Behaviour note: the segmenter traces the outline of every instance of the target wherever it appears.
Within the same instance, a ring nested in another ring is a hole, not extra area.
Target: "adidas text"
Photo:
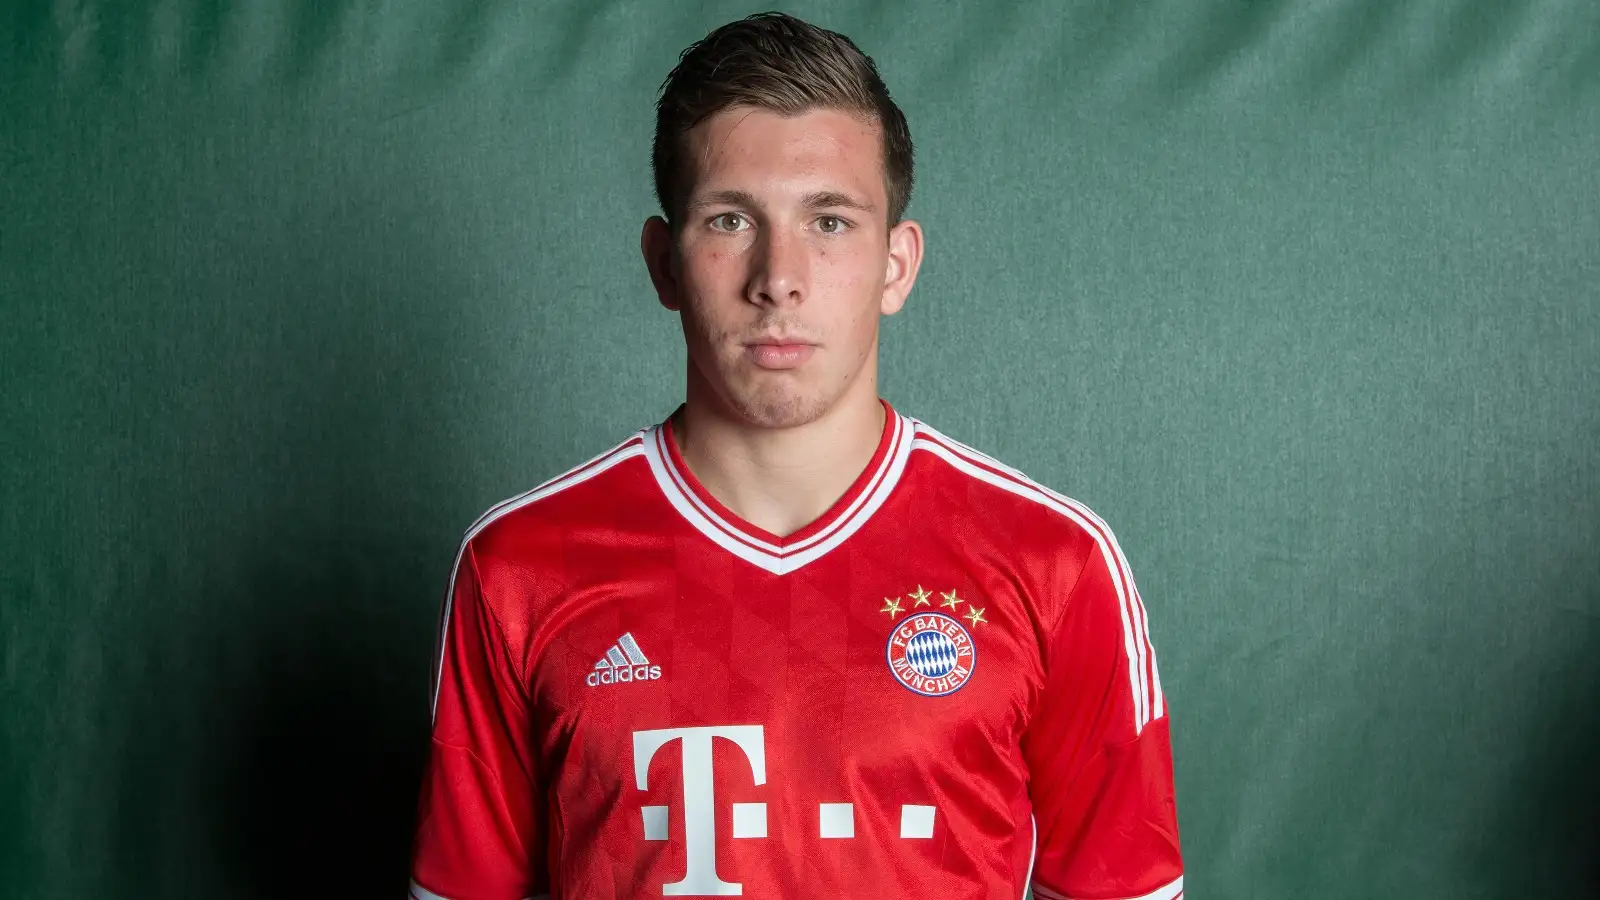
[[[614,667],[609,669],[591,672],[587,677],[587,685],[596,686],[602,684],[623,683],[659,679],[661,675],[661,667],[656,665],[639,665],[630,667],[618,668]]]

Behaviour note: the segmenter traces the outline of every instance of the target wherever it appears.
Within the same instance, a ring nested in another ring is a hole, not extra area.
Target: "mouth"
[[[818,345],[792,338],[782,337],[778,338],[763,338],[745,345],[746,355],[758,367],[771,370],[785,370],[797,368],[805,363],[816,351]]]

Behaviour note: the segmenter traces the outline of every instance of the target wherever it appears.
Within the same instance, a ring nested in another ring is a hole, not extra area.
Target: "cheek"
[[[863,290],[881,285],[887,261],[885,250],[874,243],[862,240],[826,248],[819,254],[819,264],[834,275],[840,284],[858,293]]]
[[[683,258],[683,264],[691,272],[706,280],[716,280],[725,279],[742,264],[741,254],[725,240],[691,248]]]
[[[685,259],[683,273],[685,285],[700,304],[709,307],[725,302],[728,298],[742,295],[745,282],[744,260],[734,251],[703,252],[692,258]],[[715,315],[708,309],[702,314]]]
[[[863,276],[856,275],[834,283],[835,295],[845,303],[833,313],[834,335],[840,346],[849,350],[840,359],[856,365],[869,353],[877,338],[877,331],[880,314],[875,282]]]
[[[721,354],[723,345],[728,337],[737,331],[741,324],[736,313],[737,304],[729,301],[730,291],[725,288],[720,289],[713,283],[705,281],[688,282],[682,317],[686,335],[694,346],[696,355]]]
[[[713,251],[705,250],[683,257],[681,275],[685,284],[692,294],[703,298],[719,296],[726,293],[737,280],[737,270],[740,262],[737,255],[728,251]]]
[[[881,254],[866,248],[828,251],[818,262],[825,263],[828,274],[828,292],[847,302],[849,310],[842,318],[848,318],[854,332],[870,332],[879,314],[885,262]]]

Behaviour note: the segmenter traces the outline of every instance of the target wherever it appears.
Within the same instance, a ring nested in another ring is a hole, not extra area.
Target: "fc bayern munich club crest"
[[[896,625],[887,642],[886,657],[891,673],[904,687],[920,695],[934,697],[948,695],[958,690],[972,677],[976,659],[975,647],[968,629],[959,621],[943,613],[926,612],[911,615]]]

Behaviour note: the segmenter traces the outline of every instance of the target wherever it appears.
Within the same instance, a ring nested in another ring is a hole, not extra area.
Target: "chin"
[[[808,392],[794,390],[791,385],[779,388],[757,389],[741,391],[729,391],[728,398],[730,404],[741,417],[755,426],[770,428],[786,428],[806,425],[820,418],[831,405],[828,399]]]

